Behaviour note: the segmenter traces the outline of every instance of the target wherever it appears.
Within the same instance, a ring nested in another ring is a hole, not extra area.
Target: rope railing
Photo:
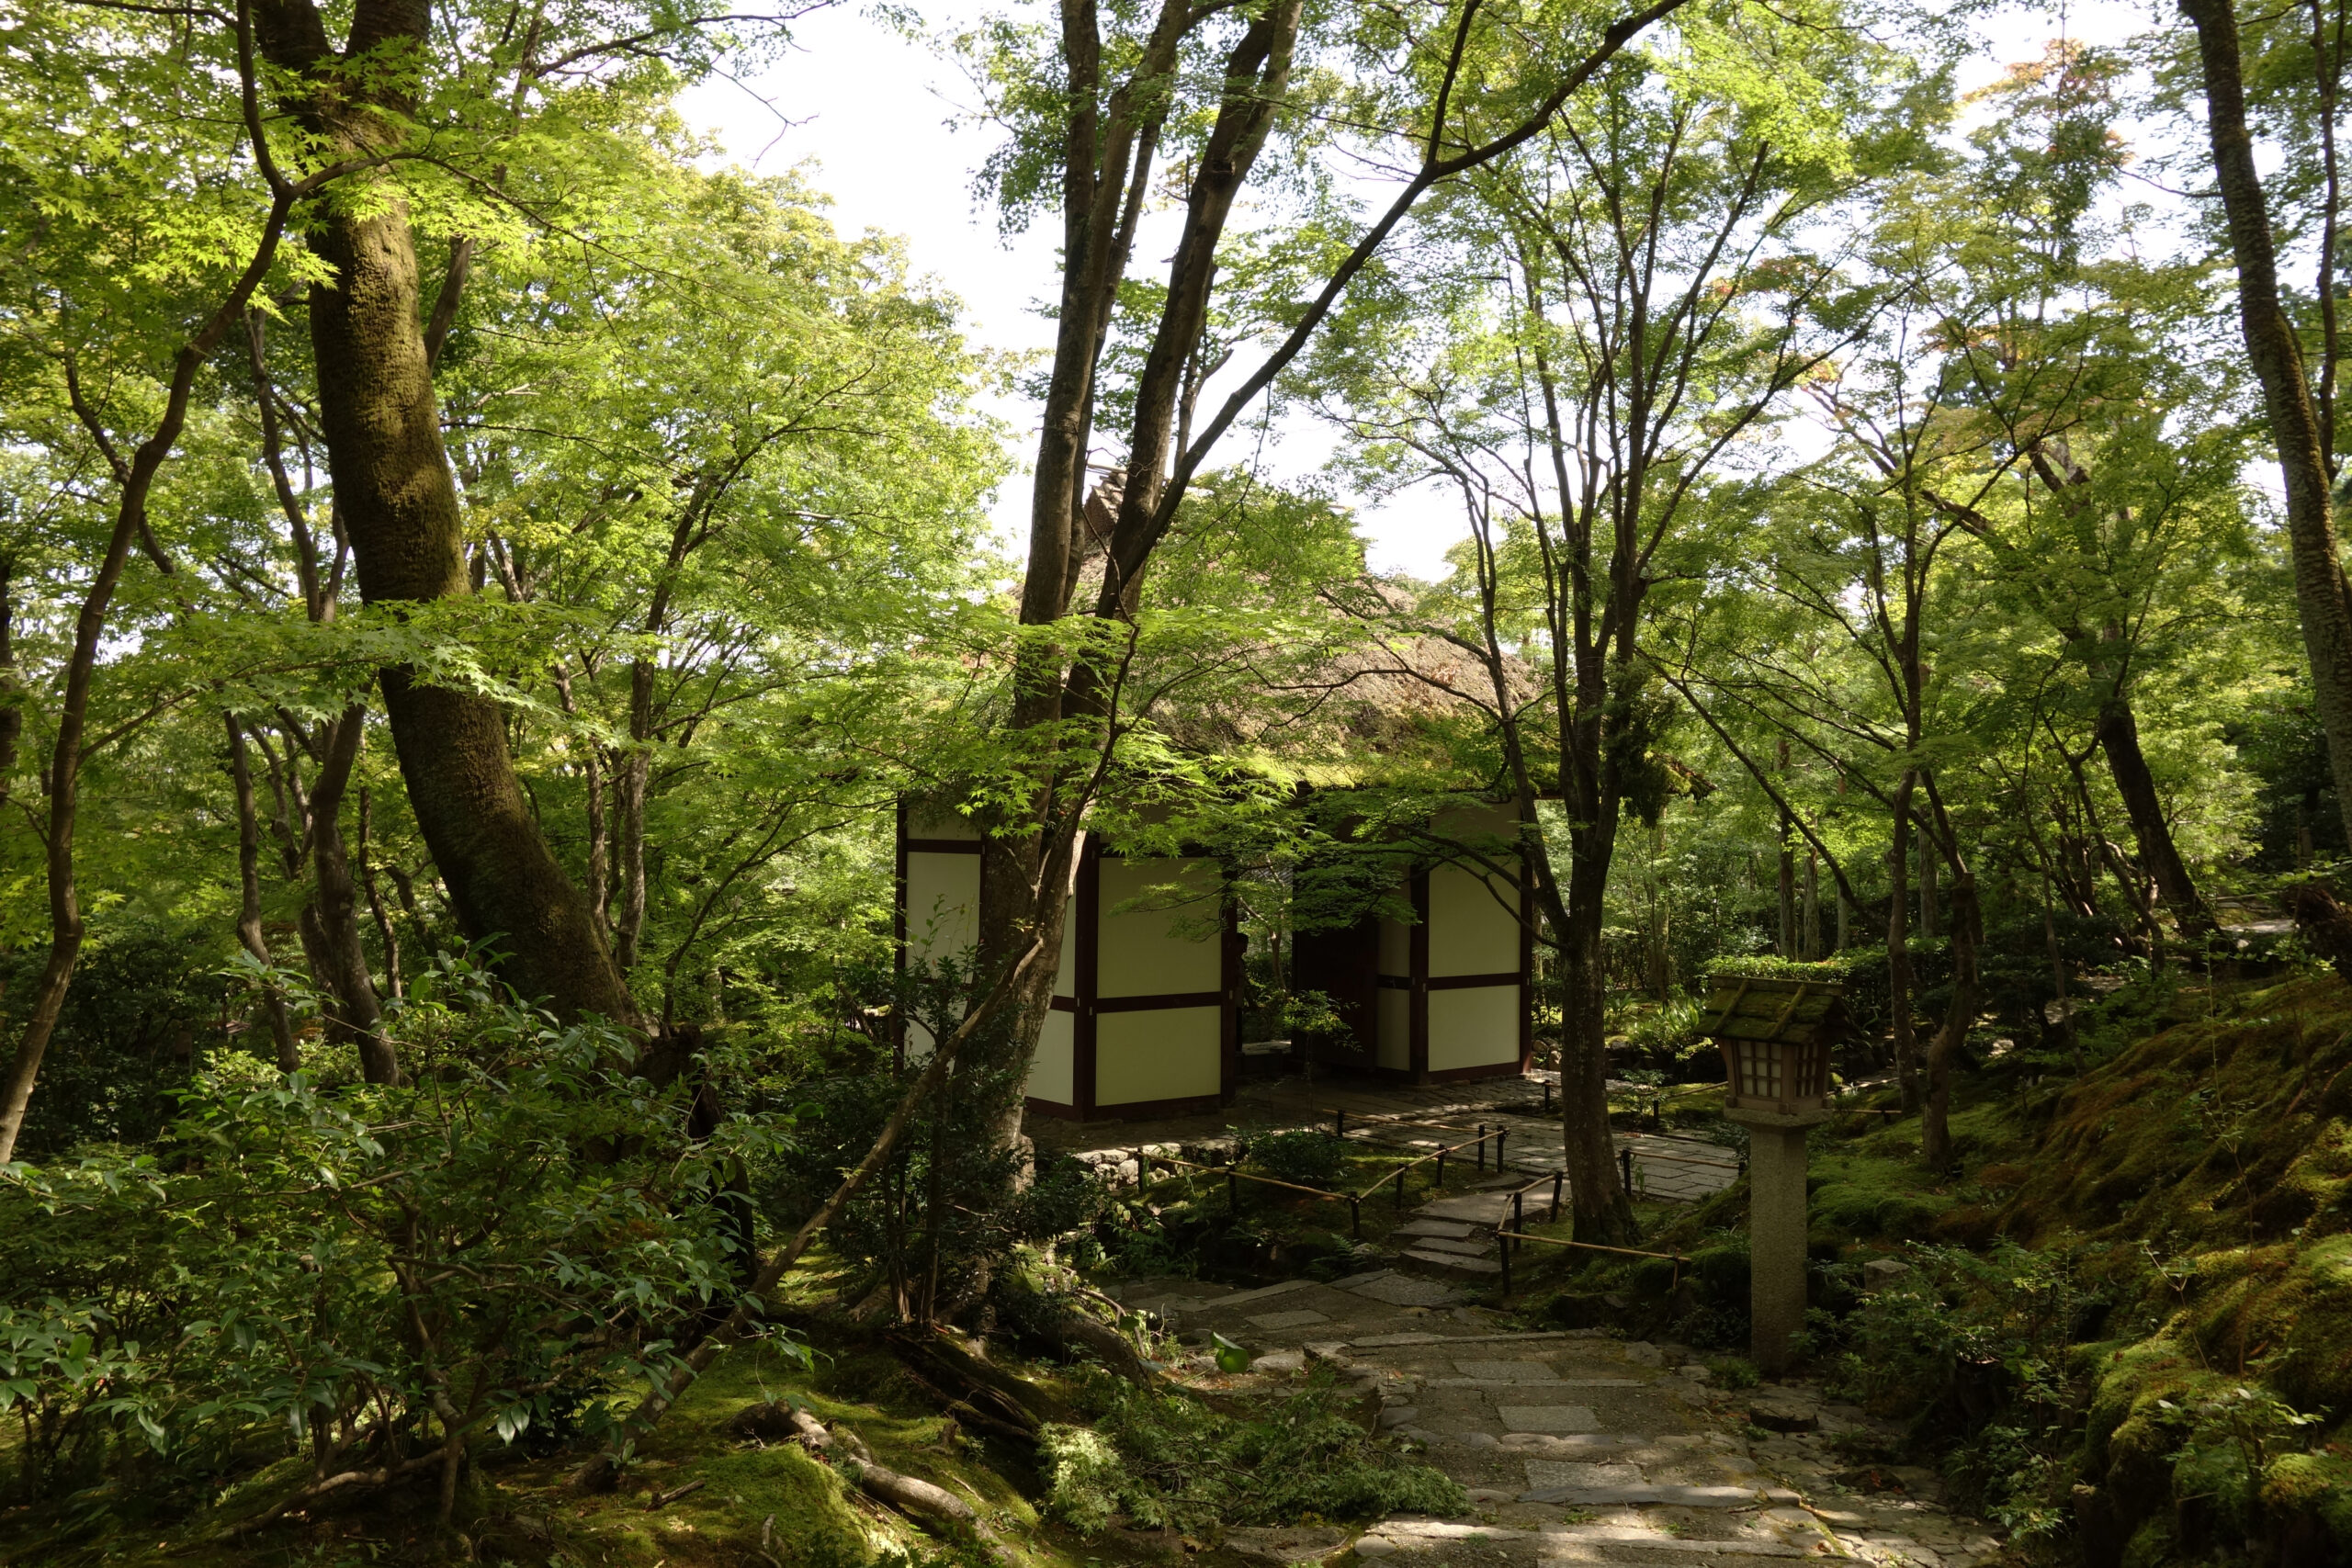
[[[1656,1252],[1561,1238],[1534,1235],[1518,1230],[1505,1231],[1498,1229],[1498,1256],[1500,1265],[1499,1286],[1506,1298],[1511,1291],[1510,1260],[1517,1243],[1530,1242],[1574,1249],[1589,1250],[1622,1256],[1670,1260],[1674,1266],[1669,1290],[1679,1288],[1681,1266],[1693,1260],[1686,1255]]]
[[[1351,1237],[1361,1239],[1362,1205],[1385,1187],[1394,1186],[1396,1209],[1403,1210],[1407,1175],[1414,1167],[1436,1161],[1432,1190],[1443,1187],[1445,1158],[1468,1147],[1477,1149],[1479,1170],[1485,1169],[1485,1145],[1491,1140],[1497,1144],[1496,1169],[1502,1169],[1502,1153],[1509,1128],[1487,1130],[1482,1123],[1476,1137],[1405,1162],[1357,1192],[1334,1192],[1241,1170],[1237,1164],[1209,1167],[1166,1155],[1138,1155],[1139,1185],[1150,1183],[1154,1165],[1214,1175],[1222,1174],[1227,1179],[1228,1201],[1232,1213],[1239,1213],[1238,1183],[1245,1181],[1290,1191],[1327,1201],[1346,1201],[1351,1207]]]

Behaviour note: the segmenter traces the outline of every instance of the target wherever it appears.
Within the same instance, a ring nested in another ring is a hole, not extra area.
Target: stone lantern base
[[[1749,1129],[1751,1319],[1751,1357],[1764,1373],[1778,1374],[1790,1363],[1790,1337],[1803,1327],[1806,1307],[1807,1169],[1806,1135],[1811,1127],[1829,1120],[1826,1108],[1790,1111],[1735,1108],[1725,1110],[1727,1118]]]

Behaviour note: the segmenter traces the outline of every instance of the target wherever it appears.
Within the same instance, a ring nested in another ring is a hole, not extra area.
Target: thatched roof
[[[1715,977],[1698,1032],[1710,1037],[1777,1042],[1802,1044],[1834,1043],[1852,1034],[1854,1028],[1842,985],[1815,980],[1725,976]]]

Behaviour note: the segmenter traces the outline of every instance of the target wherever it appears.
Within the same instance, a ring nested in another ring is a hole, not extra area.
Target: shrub
[[[632,1039],[600,1021],[567,1026],[515,1003],[471,964],[447,961],[392,1021],[411,1084],[334,1091],[239,1057],[196,1079],[154,1154],[93,1153],[73,1162],[0,1168],[0,1409],[41,1439],[20,1450],[19,1486],[49,1493],[107,1456],[185,1477],[249,1472],[298,1455],[308,1492],[356,1472],[441,1472],[446,1499],[468,1445],[579,1423],[595,1427],[599,1393],[669,1364],[699,1314],[730,1306],[746,1236],[723,1194],[741,1157],[775,1141],[775,1122],[736,1121],[707,1142],[686,1137],[686,1085],[662,1090],[636,1075]]]
[[[1344,1171],[1348,1144],[1340,1138],[1321,1129],[1299,1129],[1248,1137],[1241,1144],[1241,1158],[1264,1174],[1284,1181],[1328,1190],[1337,1186]]]

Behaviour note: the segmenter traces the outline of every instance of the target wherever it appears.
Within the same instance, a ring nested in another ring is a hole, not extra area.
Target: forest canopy
[[[745,1341],[811,1247],[830,1248],[893,1321],[967,1318],[1092,1212],[1024,1125],[1076,885],[1102,850],[1193,867],[1136,895],[1157,908],[1214,893],[1200,935],[1233,947],[1236,1051],[1345,1028],[1299,956],[1325,932],[1411,914],[1411,863],[1499,875],[1527,935],[1531,1051],[1556,1085],[1568,1235],[1594,1245],[1641,1239],[1610,1096],[1718,1070],[1691,1028],[1707,976],[1733,965],[1843,983],[1871,1036],[1844,1076],[1883,1078],[1939,1180],[1960,1167],[1954,1097],[2003,1053],[2070,1075],[2101,1059],[2084,998],[2227,963],[2352,960],[2330,875],[2352,852],[2352,597],[2339,533],[2345,6],[2194,1],[2091,44],[2053,14],[1862,0],[1437,0],[1409,5],[1024,0],[920,29],[967,74],[971,188],[1001,230],[1055,241],[1034,288],[1051,347],[1015,355],[976,336],[954,274],[833,221],[817,175],[757,173],[689,127],[685,95],[775,59],[808,14],[585,0],[4,0],[0,12],[0,1404],[10,1505],[47,1503],[116,1473],[187,1510],[272,1438],[304,1477],[269,1506],[425,1476],[447,1521],[475,1445],[546,1438],[605,1481],[726,1346]],[[903,847],[918,816],[969,833],[980,865],[967,942],[915,957]],[[1419,575],[1374,564],[1403,516],[1446,518],[1451,553]]]

